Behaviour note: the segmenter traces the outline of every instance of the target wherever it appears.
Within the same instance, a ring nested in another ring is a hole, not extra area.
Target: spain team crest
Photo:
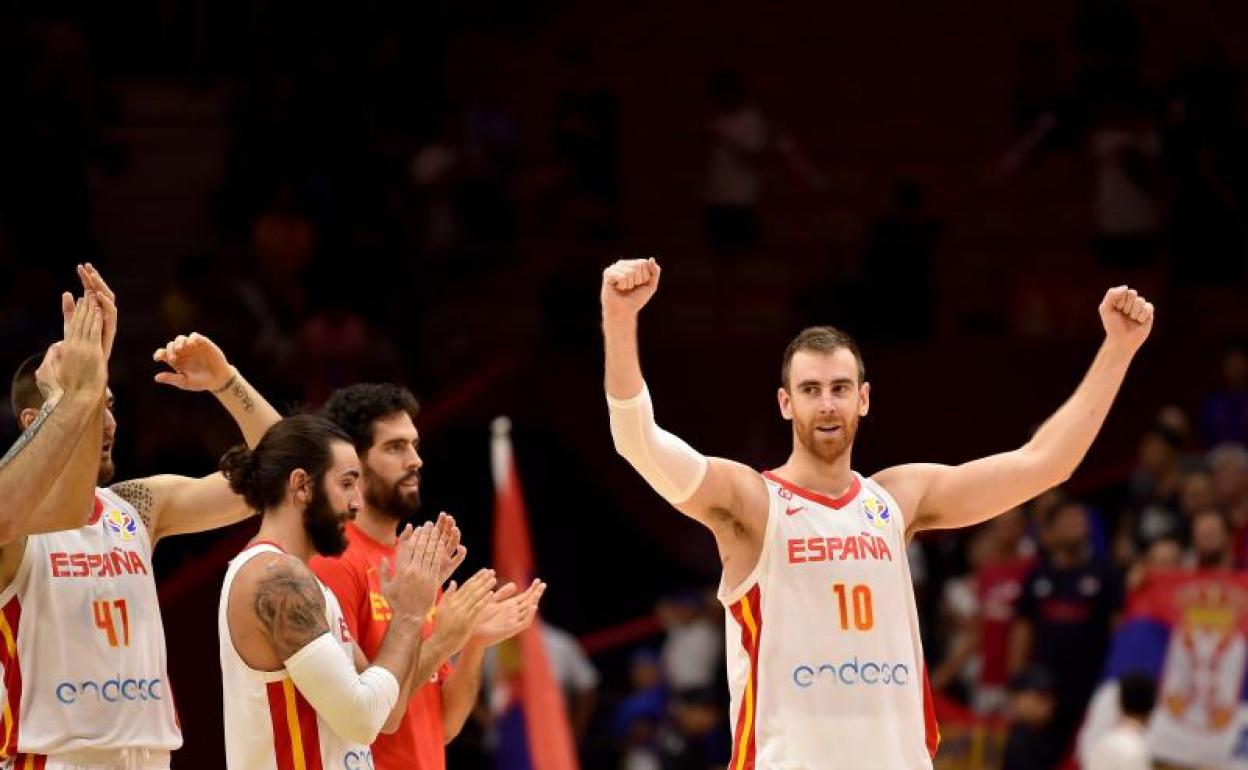
[[[114,508],[110,508],[104,512],[102,518],[105,529],[111,534],[123,541],[129,541],[134,539],[138,532],[138,523],[132,514]]]
[[[864,515],[868,522],[881,530],[887,526],[891,515],[890,510],[886,502],[873,496],[864,496],[862,500],[862,504]]]

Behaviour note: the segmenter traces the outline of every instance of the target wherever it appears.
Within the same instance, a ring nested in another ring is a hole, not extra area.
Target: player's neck
[[[852,484],[854,479],[851,467],[851,453],[848,449],[832,462],[823,460],[799,446],[795,448],[785,464],[775,469],[775,473],[787,481],[800,487],[835,498],[846,492]]]
[[[283,510],[265,514],[262,524],[252,542],[265,541],[276,545],[289,554],[297,557],[306,563],[316,553],[313,545],[304,528],[301,511],[287,511]]]
[[[398,524],[394,519],[375,512],[366,507],[357,513],[353,523],[362,533],[379,544],[393,548],[397,543],[397,528]]]

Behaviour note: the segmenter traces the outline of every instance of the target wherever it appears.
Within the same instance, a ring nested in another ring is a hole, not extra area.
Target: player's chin
[[[111,481],[115,473],[115,467],[110,455],[102,455],[100,459],[99,466],[97,473],[97,486],[107,486]]]

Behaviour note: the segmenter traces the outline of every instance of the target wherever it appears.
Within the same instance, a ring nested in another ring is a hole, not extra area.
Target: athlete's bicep
[[[766,486],[760,474],[743,464],[721,458],[708,458],[708,465],[702,482],[688,500],[676,506],[678,510],[717,532],[726,527],[760,533],[765,526],[767,510],[767,497]]]
[[[256,581],[252,611],[280,660],[286,660],[311,642],[329,631],[324,596],[316,579],[309,569],[294,557],[280,557],[262,565],[263,572]]]
[[[172,475],[160,475],[114,485],[113,490],[137,508],[147,525],[154,542],[165,536],[205,531],[230,525],[249,517],[252,513],[242,498],[231,490],[228,482],[220,472],[201,478]]]
[[[897,466],[880,472],[874,478],[894,496],[905,513],[909,533],[925,529],[954,528],[974,525],[1000,514],[1029,500],[1045,490],[1047,477],[1025,448],[993,455],[955,466],[925,463]]]

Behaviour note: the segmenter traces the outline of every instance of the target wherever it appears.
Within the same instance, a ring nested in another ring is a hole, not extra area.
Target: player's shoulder
[[[264,551],[253,556],[240,566],[235,576],[235,582],[245,589],[252,589],[263,583],[287,583],[292,585],[318,582],[315,574],[305,562],[293,555],[277,551]]]

